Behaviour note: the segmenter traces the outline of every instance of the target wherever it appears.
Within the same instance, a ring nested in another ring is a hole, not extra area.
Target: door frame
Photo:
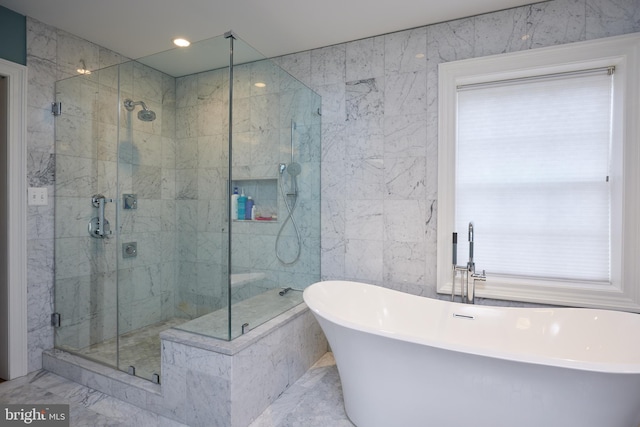
[[[26,375],[28,371],[27,320],[27,236],[26,232],[27,214],[26,162],[27,156],[27,67],[0,58],[0,75],[7,77],[7,150],[4,157],[6,164],[7,197],[8,203],[6,214],[7,224],[0,224],[8,246],[3,250],[7,258],[6,292],[5,307],[0,307],[7,316],[6,321],[1,323],[0,327],[5,328],[8,346],[5,356],[0,354],[0,373],[9,380]]]

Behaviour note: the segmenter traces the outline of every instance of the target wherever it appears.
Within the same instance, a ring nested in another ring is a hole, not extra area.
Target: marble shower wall
[[[227,243],[226,210],[226,177],[228,173],[228,124],[228,85],[224,82],[229,70],[220,69],[176,79],[176,158],[177,260],[179,281],[176,294],[176,313],[181,317],[194,318],[224,306],[227,300],[225,283]]]
[[[277,58],[278,64],[322,95],[322,279],[349,279],[373,283],[436,298],[437,129],[438,117],[438,63],[625,34],[640,31],[640,3],[636,0],[555,0],[331,46]],[[479,263],[482,256],[480,249],[476,254]]]
[[[109,147],[110,155],[119,155],[118,164],[114,163],[114,168],[118,168],[118,188],[117,195],[120,199],[119,223],[120,232],[116,254],[118,261],[118,327],[121,334],[157,323],[174,317],[176,282],[176,175],[175,112],[176,96],[174,78],[142,64],[130,61],[119,66],[120,100],[128,99],[144,102],[148,108],[156,113],[156,119],[148,123],[137,118],[140,105],[130,112],[120,107],[119,147]],[[137,198],[137,209],[122,209],[122,194],[135,194]],[[128,242],[137,242],[137,257],[124,259],[122,245]]]

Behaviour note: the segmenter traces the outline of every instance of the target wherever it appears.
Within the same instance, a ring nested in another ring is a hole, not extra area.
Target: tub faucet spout
[[[460,289],[461,302],[471,304],[475,303],[475,291],[476,281],[486,281],[486,277],[484,271],[480,274],[476,273],[476,269],[474,259],[474,226],[472,221],[468,226],[469,258],[466,265],[458,266],[456,262],[457,260],[457,233],[453,233],[452,280],[451,300],[453,301],[455,296],[455,286],[457,277],[459,271],[460,275],[461,291]]]
[[[486,282],[486,277],[485,272],[483,269],[482,273],[475,273],[471,274],[471,280],[468,284],[469,286],[467,300],[468,303],[473,304],[475,303],[475,295],[476,281],[481,281]]]

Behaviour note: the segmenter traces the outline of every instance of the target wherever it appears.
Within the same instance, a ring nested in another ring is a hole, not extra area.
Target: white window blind
[[[550,76],[541,79],[508,81],[460,88],[457,93],[457,131],[455,187],[455,229],[459,234],[459,251],[468,250],[465,239],[468,223],[473,220],[475,227],[475,260],[478,268],[487,270],[486,274],[600,282],[610,282],[611,189],[609,181],[611,148],[613,75],[604,71]],[[458,259],[467,260],[462,251]]]

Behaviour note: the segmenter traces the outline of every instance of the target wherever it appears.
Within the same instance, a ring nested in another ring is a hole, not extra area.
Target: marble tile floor
[[[46,371],[36,371],[26,376],[0,384],[0,403],[61,403],[70,405],[70,427],[130,426],[141,427],[178,427],[184,425],[177,422],[139,408]],[[345,415],[339,378],[332,353],[327,353],[257,418],[249,427],[355,427]]]
[[[135,426],[140,427],[177,427],[183,425],[174,421],[139,408],[92,389],[88,388],[46,371],[40,370],[19,378],[0,384],[0,403],[5,404],[69,404],[69,412],[70,426],[79,427]]]
[[[290,387],[253,422],[249,427],[356,427],[349,420],[345,413],[341,385],[333,354],[329,351],[317,362],[297,381]]]
[[[161,373],[160,348],[161,342],[158,334],[167,329],[184,323],[188,320],[175,318],[126,333],[120,337],[120,366],[123,371],[127,372],[129,366],[136,367],[136,376],[151,380],[153,373]],[[116,337],[79,350],[61,347],[61,349],[81,355],[95,361],[111,366],[117,365],[117,348]]]

